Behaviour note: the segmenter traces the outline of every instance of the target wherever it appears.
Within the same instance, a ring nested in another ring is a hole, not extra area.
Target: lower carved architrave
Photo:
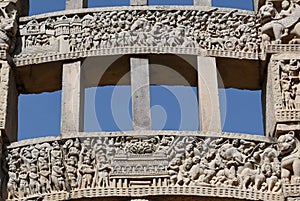
[[[4,181],[7,186],[7,200],[15,200],[43,198],[43,200],[58,200],[94,197],[117,197],[121,196],[130,197],[134,196],[175,195],[205,196],[218,197],[229,197],[238,199],[259,200],[283,200],[282,191],[286,197],[298,195],[293,189],[300,188],[299,173],[299,168],[295,166],[300,160],[297,156],[299,147],[299,142],[294,131],[280,135],[277,143],[270,138],[237,135],[233,134],[211,135],[205,135],[194,132],[194,135],[181,135],[177,132],[152,133],[135,137],[131,134],[95,135],[81,135],[63,138],[53,138],[39,139],[35,142],[24,142],[14,143],[7,147],[4,166],[7,170],[8,178]]]

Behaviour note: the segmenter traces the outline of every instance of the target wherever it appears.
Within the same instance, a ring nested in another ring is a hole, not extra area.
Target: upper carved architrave
[[[14,57],[17,66],[61,60],[91,56],[116,54],[139,53],[172,53],[201,55],[251,59],[258,59],[259,45],[258,28],[260,24],[253,12],[228,9],[201,7],[123,7],[121,8],[89,9],[82,10],[75,13],[65,11],[46,15],[22,18],[20,20],[20,36],[22,43],[22,47]]]

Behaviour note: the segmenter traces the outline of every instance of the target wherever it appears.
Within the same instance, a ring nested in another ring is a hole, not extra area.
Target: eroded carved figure
[[[299,184],[300,182],[300,160],[299,156],[300,152],[300,143],[298,137],[296,136],[294,131],[290,131],[289,133],[282,135],[278,138],[278,145],[282,159],[281,164],[282,170],[281,177],[284,183],[290,183],[295,184],[295,183]]]
[[[17,21],[17,12],[16,5],[12,2],[4,2],[0,4],[0,50],[2,50],[7,53],[12,54],[15,49],[16,45],[16,34],[18,29],[16,21]],[[2,57],[1,59],[6,59],[6,57]]]
[[[270,0],[265,1],[265,5],[260,8],[259,13],[262,20],[262,24],[261,31],[263,35],[269,35],[269,41],[275,44],[286,43],[294,44],[298,42],[300,34],[300,26],[299,22],[300,18],[300,8],[299,1],[286,0],[280,1],[280,6],[276,4]],[[265,36],[261,37],[266,38]]]
[[[275,93],[280,93],[281,97],[275,100],[280,102],[280,104],[277,104],[278,109],[286,110],[291,111],[298,110],[300,107],[300,79],[299,75],[300,67],[300,61],[296,59],[289,59],[287,60],[279,60],[275,61],[274,66],[275,69],[279,69],[273,73],[277,73],[274,76],[276,80],[274,84],[277,85],[278,80],[279,81],[280,89],[281,90]],[[278,106],[282,105],[282,107]]]

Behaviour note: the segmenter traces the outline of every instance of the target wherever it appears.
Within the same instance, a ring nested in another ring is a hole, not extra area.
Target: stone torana
[[[126,200],[140,201],[163,200],[231,200],[300,201],[300,0],[253,0],[254,11],[213,7],[211,0],[194,0],[192,6],[148,6],[148,0],[130,0],[130,6],[114,7],[88,8],[88,0],[66,0],[66,9],[62,11],[29,16],[29,0],[0,0],[0,141],[1,145],[0,176],[0,200],[22,201],[33,200],[39,201],[54,200]],[[132,131],[122,132],[84,132],[84,101],[86,88],[108,85],[130,85],[132,98]],[[194,86],[198,87],[199,131],[153,131],[150,104],[150,85],[173,85]],[[23,94],[35,94],[62,90],[61,119],[61,134],[57,137],[49,137],[18,141],[18,95]],[[265,136],[222,132],[219,97],[218,91],[219,87],[255,90],[262,90]],[[180,78],[154,67],[153,65],[166,66],[179,74]]]

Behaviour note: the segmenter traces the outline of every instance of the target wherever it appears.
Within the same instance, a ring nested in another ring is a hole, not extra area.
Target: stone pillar
[[[7,140],[11,142],[17,141],[18,137],[18,93],[17,89],[12,70],[10,66],[7,61],[4,61],[0,62],[1,67],[0,88],[1,92],[0,101],[0,128],[3,132],[0,133],[5,134],[6,141]]]
[[[253,0],[253,9],[257,14],[259,7],[259,0]]]
[[[219,103],[218,86],[217,75],[217,71],[215,58],[198,56],[198,62],[197,60],[198,69],[198,73],[199,107],[200,123],[201,131],[208,132],[206,131],[221,132],[221,123]]]
[[[20,17],[24,16],[28,16],[29,14],[29,5],[30,7],[29,3],[30,4],[29,0],[19,0],[16,2],[18,13],[18,14]]]
[[[63,64],[62,94],[61,129],[61,134],[72,132],[82,132],[84,125],[84,85],[83,72],[81,66],[81,61],[70,63]]]
[[[131,83],[132,105],[132,112],[133,130],[151,130],[151,122],[150,99],[150,91],[149,84],[150,86],[149,69],[149,59],[145,58],[130,58],[131,72]]]
[[[66,0],[66,10],[74,9],[87,8],[88,6],[88,0]]]
[[[195,6],[212,6],[212,0],[193,0]]]
[[[133,6],[144,6],[148,5],[148,0],[130,0],[130,5]]]

